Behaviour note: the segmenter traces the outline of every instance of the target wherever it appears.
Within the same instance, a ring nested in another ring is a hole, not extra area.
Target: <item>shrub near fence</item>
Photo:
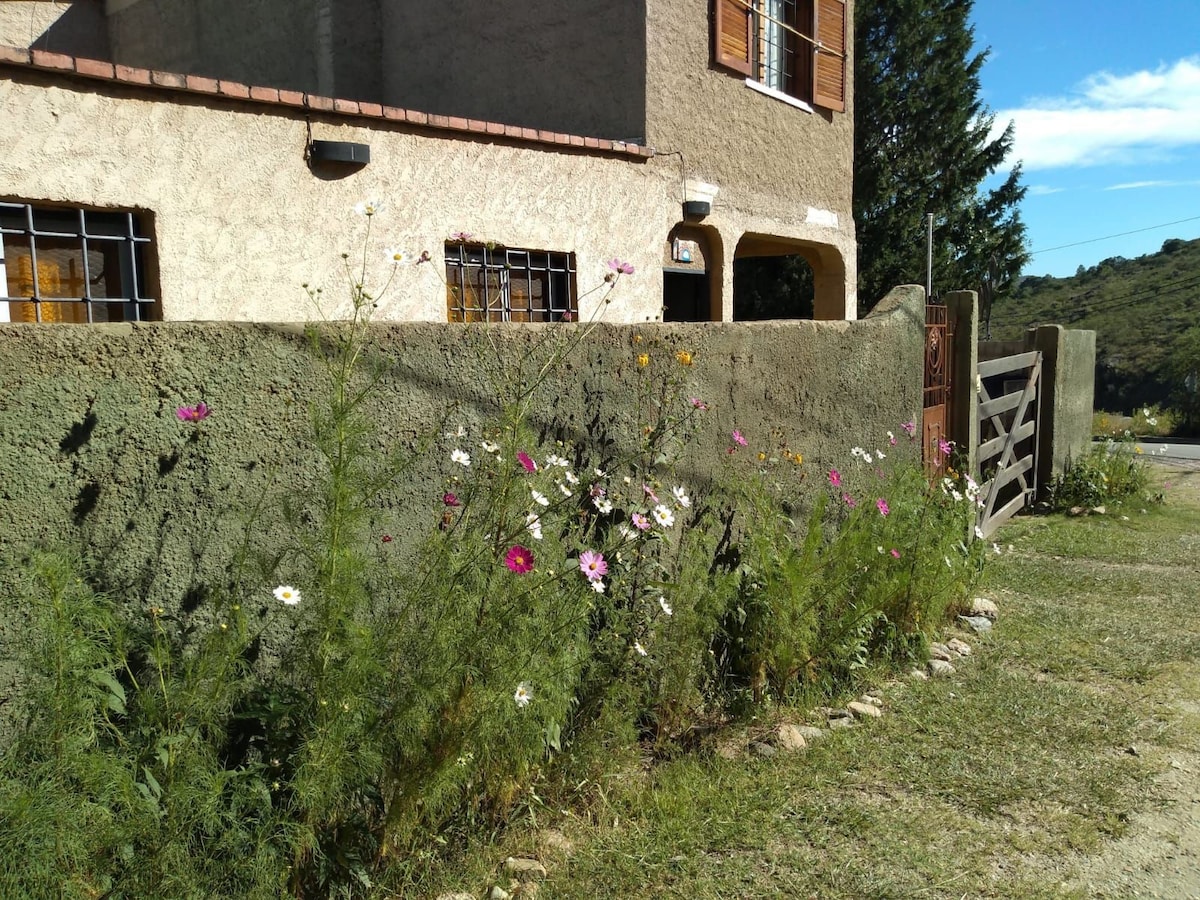
[[[369,402],[387,366],[368,340],[372,297],[361,273],[350,279],[354,315],[346,324],[312,332],[312,347],[325,375],[326,398],[313,412],[312,438],[320,464],[311,483],[245,510],[245,540],[218,577],[172,608],[97,590],[104,554],[34,553],[22,600],[33,621],[20,728],[0,768],[0,892],[7,896],[367,896],[378,886],[402,887],[441,837],[474,823],[502,821],[534,785],[587,748],[644,739],[662,744],[747,702],[816,697],[839,690],[876,659],[910,659],[978,573],[983,547],[968,533],[975,505],[965,483],[926,483],[906,434],[853,450],[839,469],[815,469],[781,436],[731,428],[704,480],[692,480],[677,467],[714,405],[694,388],[694,351],[635,336],[629,347],[635,403],[602,419],[597,435],[637,423],[621,444],[556,439],[531,425],[539,392],[581,353],[591,325],[550,327],[495,385],[498,413],[478,426],[446,422],[407,452],[381,453]],[[223,452],[210,434],[223,409],[189,402],[174,411],[181,438],[164,479]],[[410,466],[426,457],[442,474],[431,509],[389,508],[385,502]],[[388,526],[416,516],[431,521],[426,535],[401,549]],[[807,474],[821,485],[802,506],[793,487]],[[259,539],[269,522],[273,547]],[[269,643],[277,663],[262,663]]]

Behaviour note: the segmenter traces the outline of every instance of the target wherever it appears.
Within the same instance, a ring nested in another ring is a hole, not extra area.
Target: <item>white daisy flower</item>
[[[660,526],[667,528],[671,527],[674,523],[674,516],[671,510],[664,505],[660,504],[653,509],[653,516]]]
[[[659,604],[664,614],[668,616],[671,616],[673,612],[672,608],[666,600],[664,596],[660,596],[658,599]]]
[[[594,473],[596,477],[603,478],[607,477],[607,472],[600,468],[594,468]]]
[[[691,501],[686,492],[686,488],[682,486],[677,486],[672,489],[672,492],[679,506],[686,509],[691,507]]]
[[[545,495],[536,490],[531,488],[532,499],[538,504],[544,507],[549,506],[550,501]]]
[[[517,687],[513,695],[516,705],[521,708],[527,707],[533,698],[530,682],[522,681]]]
[[[281,585],[274,589],[273,593],[276,599],[287,605],[292,606],[299,604],[301,601],[301,595],[299,591],[293,587],[288,585]]]
[[[994,553],[998,555],[1002,554],[1002,550],[998,543],[993,543],[992,547]]]
[[[634,646],[634,650],[641,656],[645,658],[648,654],[646,650],[640,643],[635,641]]]
[[[542,540],[542,530],[540,518],[536,513],[529,513],[526,517],[526,526],[531,536],[535,540]]]
[[[877,449],[875,452],[878,460],[882,460],[886,458],[886,454],[881,450]]]
[[[571,497],[572,493],[569,487],[560,481],[554,482],[565,497]]]
[[[384,252],[386,262],[396,265],[403,265],[411,262],[411,255],[399,248],[387,248]]]
[[[613,505],[611,501],[606,498],[595,498],[593,502],[598,512],[605,515],[611,513],[613,509]]]
[[[353,209],[355,214],[369,217],[377,214],[383,210],[385,205],[377,199],[372,198],[356,203]]]
[[[606,589],[605,583],[600,579],[590,581],[590,585],[594,592],[598,594],[604,594]]]
[[[557,466],[565,468],[569,466],[569,463],[566,459],[555,454],[552,454],[546,458],[546,464],[549,466]]]
[[[450,459],[451,458],[452,461],[466,467],[470,467],[471,461],[469,454],[459,448],[452,451]]]
[[[467,430],[464,425],[459,424],[455,430],[446,432],[442,436],[447,439],[463,438],[467,436]]]
[[[636,532],[627,525],[623,523],[618,526],[618,534],[625,540],[631,540],[636,536]]]
[[[481,441],[481,446],[484,451],[490,454],[498,454],[500,451],[500,446],[492,441]]]
[[[579,478],[572,471],[568,470],[564,474],[565,480],[572,485],[577,485],[579,482]]]
[[[984,540],[984,534],[981,527],[977,524],[974,528],[974,533],[976,538],[980,540]]]

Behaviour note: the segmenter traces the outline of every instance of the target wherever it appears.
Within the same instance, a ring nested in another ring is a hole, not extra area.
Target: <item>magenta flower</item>
[[[905,433],[910,437],[914,436],[916,428],[915,423],[912,419],[907,422],[903,423],[900,426]]]
[[[180,421],[189,422],[200,422],[207,418],[211,413],[211,409],[202,401],[194,406],[184,406],[177,408],[176,415]]]
[[[858,505],[855,500],[852,496],[847,493],[842,493],[842,499],[848,508],[854,508]]]
[[[944,456],[949,456],[952,450],[952,445],[944,439],[938,439],[938,448],[940,453]]]
[[[384,543],[390,543],[394,540],[390,534],[383,534],[381,540]]]
[[[455,494],[451,492],[448,492],[443,495],[442,500],[443,504],[449,507],[458,507],[461,505],[460,501]]]
[[[878,498],[876,502],[876,506],[881,516],[885,517],[889,514],[890,510],[889,506],[884,498]]]
[[[589,581],[596,582],[608,573],[608,566],[601,553],[590,550],[584,550],[579,557],[579,568]]]
[[[648,498],[655,504],[659,504],[660,502],[658,497],[651,487],[643,483],[642,488],[645,495]]]
[[[634,513],[631,518],[633,523],[638,530],[645,531],[650,528],[650,521],[648,517],[640,513]]]
[[[454,242],[464,243],[469,242],[472,238],[474,234],[462,231],[456,231],[450,235],[450,240]]]
[[[829,473],[829,481],[832,486],[837,487],[841,486],[842,480],[839,472],[835,469],[831,469]]]
[[[709,407],[704,401],[696,397],[692,397],[688,399],[690,404],[693,408],[703,411],[707,411]]]
[[[893,558],[900,559],[901,555],[898,549],[893,548],[889,551]]]
[[[743,447],[747,446],[748,443],[739,430],[735,429],[732,433],[732,437],[735,443]]]
[[[532,473],[537,471],[537,464],[528,454],[523,451],[518,451],[517,456],[518,460],[526,472]]]
[[[529,549],[519,545],[515,545],[508,552],[505,559],[505,564],[509,570],[516,574],[522,575],[532,571],[534,564],[534,556]]]
[[[623,260],[617,258],[613,258],[607,262],[607,266],[610,271],[619,274],[626,274],[630,275],[634,273],[634,269],[633,265]]]

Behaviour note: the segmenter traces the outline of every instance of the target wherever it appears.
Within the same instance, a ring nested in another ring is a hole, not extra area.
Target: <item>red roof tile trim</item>
[[[652,148],[625,142],[517,126],[496,122],[445,116],[377,104],[201,77],[140,68],[37,50],[0,45],[0,66],[20,66],[90,79],[133,84],[159,90],[221,96],[259,105],[307,108],[345,117],[405,122],[428,128],[474,136],[483,135],[501,136],[526,143],[560,148],[566,146],[637,159],[648,159],[656,154]]]

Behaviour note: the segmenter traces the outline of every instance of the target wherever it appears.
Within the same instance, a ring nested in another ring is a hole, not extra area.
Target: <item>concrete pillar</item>
[[[966,453],[966,471],[979,479],[978,460],[979,434],[978,408],[979,404],[976,377],[978,361],[979,311],[977,292],[971,291],[949,292],[945,298],[948,318],[954,334],[953,357],[949,360],[951,384],[950,419],[950,436],[958,448]]]
[[[1069,468],[1073,461],[1086,454],[1091,442],[1095,363],[1095,331],[1068,330],[1058,325],[1046,325],[1027,332],[1027,346],[1032,350],[1040,350],[1043,355],[1039,402],[1038,469],[1037,485],[1040,494],[1055,476]]]

